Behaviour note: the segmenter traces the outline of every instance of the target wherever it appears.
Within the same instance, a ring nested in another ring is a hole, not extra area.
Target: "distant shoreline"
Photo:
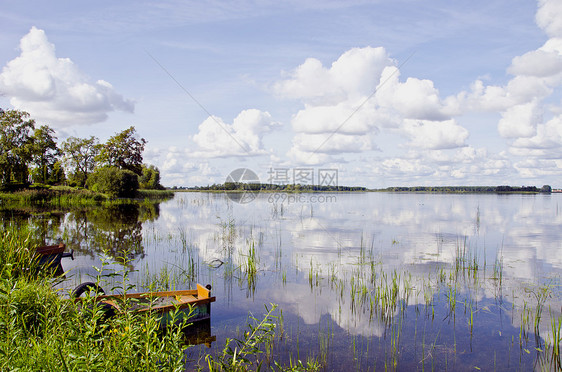
[[[215,185],[203,187],[179,188],[167,188],[171,191],[184,192],[209,192],[218,193],[222,192],[233,193],[237,193],[249,191],[269,193],[317,193],[315,192],[328,193],[387,192],[394,193],[436,193],[444,194],[448,193],[455,194],[517,194],[562,193],[561,189],[552,189],[549,185],[545,185],[540,188],[533,186],[509,186],[505,185],[499,186],[424,186],[402,187],[389,187],[382,189],[369,189],[365,187],[351,186],[323,186],[301,185],[281,185],[259,184],[251,184],[239,183],[241,184]]]

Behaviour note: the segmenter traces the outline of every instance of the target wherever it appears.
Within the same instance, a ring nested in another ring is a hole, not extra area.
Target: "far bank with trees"
[[[159,190],[165,189],[160,183],[160,172],[155,166],[143,164],[143,153],[146,141],[137,135],[134,125],[116,134],[102,144],[95,135],[88,138],[69,137],[59,145],[53,129],[46,125],[37,126],[35,121],[27,112],[16,110],[5,110],[0,109],[0,191],[16,191],[33,186],[37,188],[46,188],[63,185],[78,188],[84,188],[107,195],[112,198],[121,197],[134,197],[138,189]]]

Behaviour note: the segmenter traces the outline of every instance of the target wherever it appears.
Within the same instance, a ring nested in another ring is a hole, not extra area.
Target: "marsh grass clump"
[[[74,189],[66,187],[52,187],[48,189],[30,189],[9,193],[0,193],[0,199],[5,207],[16,208],[22,207],[27,208],[31,206],[40,207],[71,207],[98,206],[108,202],[108,198],[102,194],[83,189]]]
[[[39,188],[22,190],[15,192],[0,192],[0,204],[5,208],[20,208],[24,209],[35,208],[65,208],[72,209],[88,207],[108,206],[118,204],[132,203],[142,201],[146,203],[154,203],[169,200],[174,197],[174,193],[167,190],[139,190],[135,193],[130,195],[131,199],[116,199],[114,195],[101,193],[86,189],[74,188],[62,186],[55,186],[43,189]]]
[[[54,279],[49,279],[38,272],[33,275],[20,275],[16,277],[13,270],[6,270],[5,266],[14,266],[12,262],[3,261],[2,276],[0,282],[0,371],[12,370],[35,371],[39,370],[60,371],[82,370],[89,371],[135,371],[158,370],[181,371],[185,368],[184,351],[187,347],[182,330],[187,324],[185,319],[176,324],[177,311],[171,314],[172,322],[165,328],[161,328],[159,315],[148,313],[120,312],[109,318],[106,309],[96,301],[96,293],[89,294],[80,301],[74,301],[52,287]],[[14,237],[0,241],[0,251],[15,251],[25,237],[16,233]],[[120,288],[125,292],[130,289],[126,272],[123,273]],[[98,286],[103,279],[100,275],[97,279]]]
[[[32,277],[37,275],[39,268],[39,264],[38,259],[35,253],[35,248],[38,244],[36,239],[33,239],[31,231],[24,229],[19,230],[14,226],[11,225],[7,226],[0,226],[0,277],[5,278]]]
[[[68,304],[61,302],[59,298],[49,285],[39,282],[20,278],[14,281],[3,279],[0,283],[0,305],[1,329],[9,334],[15,335],[26,334],[36,337],[43,337],[50,332],[50,329],[57,326],[57,322],[66,317],[70,310]]]
[[[159,314],[150,312],[114,311],[110,314],[107,308],[97,301],[98,291],[86,291],[83,298],[77,300],[64,293],[53,289],[54,279],[50,279],[40,273],[33,275],[14,275],[13,267],[23,267],[20,256],[5,252],[16,252],[28,238],[29,234],[15,231],[13,236],[3,233],[0,248],[2,255],[2,275],[0,279],[0,371],[184,371],[188,369],[203,369],[233,371],[257,370],[264,362],[274,370],[318,370],[317,365],[296,361],[286,368],[273,361],[272,350],[275,340],[279,338],[277,317],[274,313],[276,306],[267,307],[264,319],[250,318],[246,329],[241,328],[241,336],[234,339],[227,339],[222,353],[193,360],[187,360],[188,339],[184,331],[189,324],[189,319],[178,308],[167,314],[165,324]],[[127,251],[119,259],[124,268],[120,271],[107,274],[108,261],[102,259],[102,267],[94,268],[97,272],[94,289],[112,282],[111,292],[126,294],[133,287],[129,282],[127,267]],[[133,308],[136,303],[122,303],[119,308]]]
[[[144,199],[145,200],[149,200],[153,202],[156,201],[163,201],[170,200],[174,198],[174,192],[169,190],[157,190],[139,189],[136,194],[136,198]]]
[[[162,331],[159,327],[159,318],[152,314],[137,314],[129,312],[123,312],[111,318],[106,318],[104,309],[96,304],[94,297],[88,297],[79,303],[57,296],[46,283],[32,282],[23,283],[19,282],[18,289],[3,297],[1,310],[2,318],[0,353],[4,355],[0,362],[0,370],[66,370],[105,371],[162,370],[181,371],[185,366],[182,352],[186,347],[182,341],[181,326],[171,326]]]

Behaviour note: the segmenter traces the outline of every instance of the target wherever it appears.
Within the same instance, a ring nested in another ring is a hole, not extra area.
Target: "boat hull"
[[[95,300],[116,313],[127,311],[138,313],[149,313],[157,315],[160,319],[160,324],[164,327],[171,324],[189,324],[209,320],[211,315],[211,304],[217,298],[210,296],[210,289],[197,284],[197,289],[159,292],[128,293],[123,295],[106,295],[96,296]],[[95,284],[91,283],[94,290]]]

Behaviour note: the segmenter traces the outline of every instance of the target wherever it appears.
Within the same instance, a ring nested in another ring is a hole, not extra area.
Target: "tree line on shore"
[[[215,184],[204,186],[198,186],[186,188],[182,187],[173,187],[172,190],[188,190],[211,191],[271,191],[294,192],[326,191],[336,192],[353,191],[368,191],[367,187],[351,186],[323,185],[317,185],[285,184],[258,183],[226,182],[222,184]]]
[[[0,191],[13,191],[29,187],[32,183],[43,186],[59,185],[86,188],[115,197],[131,197],[139,189],[162,189],[159,170],[155,166],[143,164],[143,153],[146,140],[138,136],[134,126],[115,134],[104,143],[100,143],[98,138],[93,135],[88,138],[69,137],[59,145],[53,129],[46,125],[36,126],[35,120],[26,112],[17,110],[5,110],[0,109]]]
[[[550,185],[545,185],[540,188],[533,186],[509,186],[505,185],[501,186],[425,186],[403,187],[390,187],[382,189],[369,189],[365,187],[353,186],[340,186],[332,185],[328,186],[314,185],[288,184],[246,183],[238,182],[226,182],[222,184],[215,184],[206,186],[186,187],[178,187],[174,186],[171,190],[220,191],[269,191],[292,192],[305,192],[316,191],[339,192],[351,191],[356,192],[376,191],[389,192],[422,192],[445,193],[551,193],[552,189]]]
[[[376,191],[403,192],[426,192],[449,193],[540,193],[551,193],[552,189],[550,185],[545,185],[540,188],[533,186],[520,186],[522,187],[503,185],[501,186],[426,186],[404,187],[390,187]]]

